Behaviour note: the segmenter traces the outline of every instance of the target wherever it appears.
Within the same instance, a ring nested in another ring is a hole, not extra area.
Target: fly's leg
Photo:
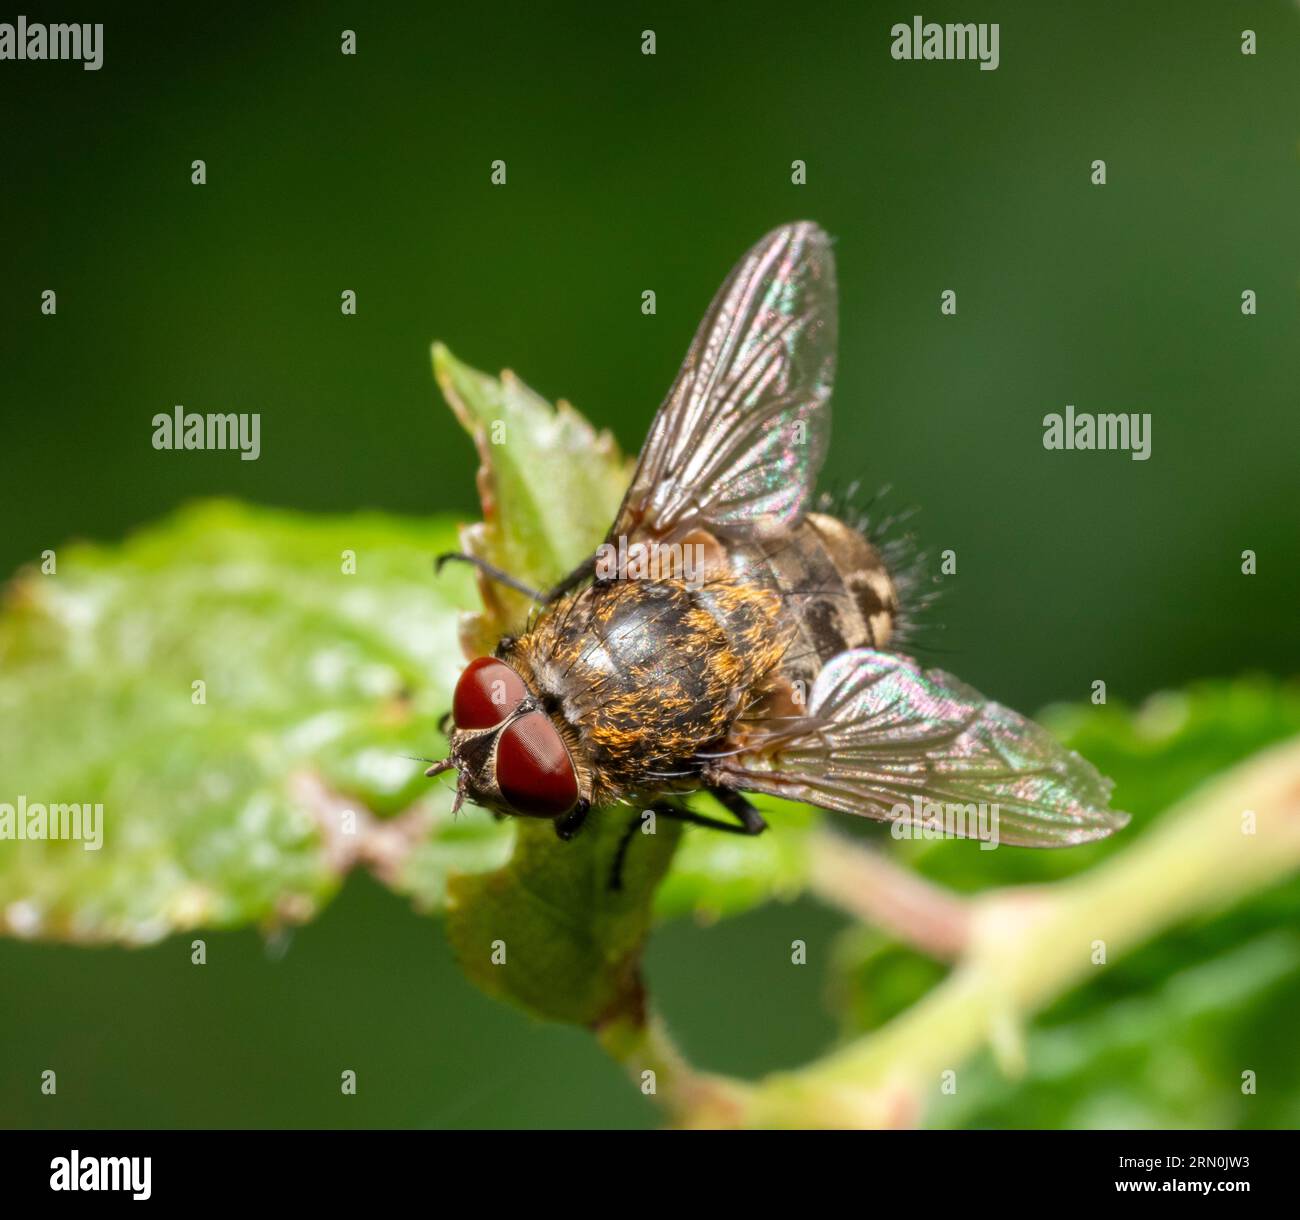
[[[666,808],[654,810],[660,816],[722,832],[748,836],[757,835],[767,827],[760,817],[757,829],[752,829],[748,826],[710,817],[687,809]],[[756,817],[758,811],[754,811]]]
[[[754,837],[767,829],[767,824],[758,811],[743,794],[732,789],[710,786],[707,791],[721,804],[739,820],[739,824],[702,815],[688,809],[666,804],[657,804],[650,807],[656,815],[724,832]]]
[[[434,563],[435,573],[440,572],[446,562],[453,561],[468,563],[477,568],[486,576],[523,594],[534,601],[543,601],[543,594],[520,581],[479,557],[459,552],[449,552],[436,557]]]
[[[555,819],[553,824],[557,837],[564,841],[570,840],[577,834],[584,824],[590,809],[589,801],[581,800],[571,811]]]
[[[721,805],[738,818],[741,824],[740,828],[725,826],[720,828],[748,835],[758,835],[767,828],[767,823],[752,803],[740,792],[734,789],[723,787],[711,787],[707,790]]]
[[[612,861],[607,887],[611,891],[621,891],[623,887],[623,871],[626,857],[633,837],[643,822],[642,812],[637,812],[629,822],[620,839]]]
[[[435,573],[448,561],[464,562],[473,565],[489,578],[521,593],[540,604],[549,605],[594,574],[596,558],[594,553],[590,556],[552,588],[544,592],[531,588],[494,565],[476,556],[459,552],[449,552],[435,557]]]
[[[758,811],[742,793],[727,788],[711,787],[707,791],[738,819],[739,824],[709,817],[687,809],[668,804],[654,804],[645,811],[663,817],[723,832],[755,837],[767,828],[767,824]],[[622,890],[622,874],[626,856],[633,836],[642,823],[642,815],[638,814],[629,824],[619,842],[612,864],[608,888],[614,891]]]

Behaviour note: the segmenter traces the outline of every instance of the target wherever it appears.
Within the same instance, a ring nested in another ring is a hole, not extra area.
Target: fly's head
[[[429,767],[430,776],[455,768],[459,775],[453,812],[466,800],[499,812],[521,816],[556,819],[572,811],[583,798],[583,779],[573,757],[577,745],[570,730],[550,714],[543,699],[531,690],[516,668],[496,657],[480,657],[470,662],[456,684],[449,727],[450,757]]]

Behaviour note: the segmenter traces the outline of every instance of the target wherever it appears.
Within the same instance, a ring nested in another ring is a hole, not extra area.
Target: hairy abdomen
[[[731,549],[733,570],[777,594],[782,602],[781,619],[794,639],[780,666],[783,674],[792,681],[810,682],[829,659],[850,648],[885,648],[893,632],[898,609],[896,589],[880,552],[860,533],[835,517],[812,513],[783,538],[744,543]]]

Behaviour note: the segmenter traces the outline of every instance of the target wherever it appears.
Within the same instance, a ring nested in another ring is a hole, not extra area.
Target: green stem
[[[723,1077],[699,1073],[690,1066],[671,1038],[661,1018],[652,1013],[643,1019],[620,1017],[604,1023],[595,1030],[598,1040],[607,1053],[624,1065],[637,1087],[659,1099],[676,1122],[689,1126],[712,1127],[740,1125],[747,1106],[751,1086]]]
[[[863,921],[873,923],[926,954],[945,961],[958,957],[966,947],[970,936],[971,902],[897,864],[879,851],[854,844],[843,835],[820,830],[811,837],[808,886],[822,900]]]
[[[1090,974],[1182,918],[1208,913],[1283,880],[1300,866],[1300,738],[1258,754],[1195,791],[1125,849],[1086,874],[1058,884],[996,891],[969,902],[967,944],[951,976],[896,1020],[798,1070],[771,1075],[750,1088],[713,1078],[711,1088],[729,1090],[732,1109],[681,1113],[678,1120],[701,1125],[881,1127],[911,1125],[923,1120],[928,1101],[939,1096],[944,1075],[989,1042],[1005,1067],[1014,1071],[1022,1060],[1021,1023]]]

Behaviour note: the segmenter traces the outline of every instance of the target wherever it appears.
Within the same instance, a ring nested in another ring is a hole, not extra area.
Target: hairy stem
[[[675,1122],[685,1126],[710,1127],[729,1127],[741,1125],[748,1101],[751,1086],[723,1077],[700,1073],[691,1067],[672,1040],[661,1018],[651,1013],[643,1020],[621,1017],[604,1023],[596,1029],[597,1038],[607,1053],[624,1065],[637,1086],[660,1101]]]

